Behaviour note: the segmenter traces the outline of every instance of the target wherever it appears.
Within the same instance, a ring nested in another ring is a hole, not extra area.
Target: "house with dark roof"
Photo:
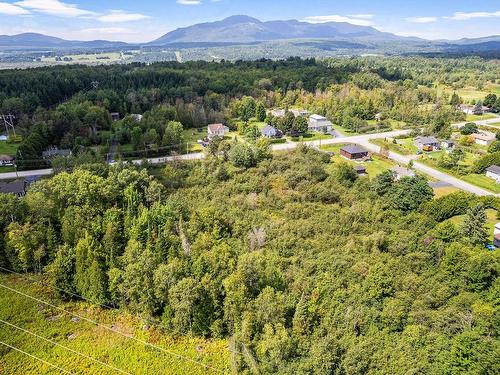
[[[431,151],[438,150],[440,147],[440,143],[438,139],[432,136],[420,136],[415,138],[415,144],[421,152],[422,151]]]
[[[367,158],[369,153],[366,149],[358,145],[354,144],[350,144],[345,146],[340,149],[340,155],[350,160],[354,160]]]
[[[25,195],[26,193],[26,189],[27,185],[25,180],[23,180],[19,179],[11,182],[0,182],[0,193],[7,194],[13,194],[17,196],[17,197],[21,197]]]
[[[266,125],[265,127],[261,129],[261,133],[263,137],[270,138],[278,138],[282,136],[282,135],[281,131],[270,125]]]
[[[500,183],[500,166],[494,165],[491,166],[487,168],[486,169],[486,176],[490,178],[494,179],[497,184]]]

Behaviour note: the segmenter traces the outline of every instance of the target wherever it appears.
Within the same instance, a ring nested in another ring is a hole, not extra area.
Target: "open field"
[[[482,90],[472,87],[460,88],[455,90],[451,87],[442,85],[437,85],[436,89],[439,97],[446,93],[451,96],[455,92],[466,102],[470,102],[479,100],[483,100],[489,93],[500,93],[500,85],[494,84],[490,84],[485,86]]]
[[[106,310],[83,303],[61,303],[51,298],[51,292],[40,284],[31,282],[21,277],[1,275],[0,284],[50,303],[72,313],[68,314],[60,310],[16,293],[3,287],[0,288],[0,319],[28,331],[53,341],[74,351],[82,353],[128,373],[140,374],[157,374],[169,372],[179,374],[209,374],[216,373],[215,369],[220,369],[224,374],[229,372],[227,344],[225,340],[207,340],[185,337],[173,338],[161,333],[156,329],[145,326],[129,314],[116,310]],[[0,321],[0,340],[39,358],[56,365],[74,374],[110,374],[119,372],[89,359],[8,325]],[[47,365],[16,351],[0,345],[0,373],[6,375],[22,374],[26,375],[62,373],[51,369]],[[139,338],[140,342],[108,330],[70,314],[75,314],[100,323],[124,334]],[[150,342],[153,346],[144,345]]]

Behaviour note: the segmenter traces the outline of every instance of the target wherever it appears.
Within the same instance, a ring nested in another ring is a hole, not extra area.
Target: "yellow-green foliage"
[[[186,337],[176,338],[164,335],[153,326],[146,329],[144,323],[120,310],[106,310],[83,303],[69,303],[63,304],[52,298],[49,289],[20,277],[1,275],[0,280],[1,284],[61,307],[76,314],[90,319],[169,351],[201,363],[197,364],[166,353],[83,320],[73,321],[74,316],[30,299],[0,286],[0,319],[32,332],[131,374],[211,374],[220,372],[203,366],[201,364],[229,373],[229,354],[226,340],[208,340]],[[0,340],[75,374],[113,374],[118,372],[38,338],[6,325],[0,322]],[[0,345],[0,375],[21,375],[58,374],[60,371],[14,350]]]

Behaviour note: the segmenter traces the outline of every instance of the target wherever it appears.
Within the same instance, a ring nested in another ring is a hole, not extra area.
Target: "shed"
[[[368,150],[358,145],[354,144],[350,144],[345,146],[340,149],[340,154],[346,158],[352,160],[358,159],[362,159],[368,157]]]
[[[365,175],[367,174],[366,167],[361,165],[356,165],[354,168],[354,169],[358,175]]]
[[[281,136],[281,132],[277,129],[274,127],[270,125],[266,125],[265,127],[261,129],[261,132],[262,136],[269,138],[276,138]]]

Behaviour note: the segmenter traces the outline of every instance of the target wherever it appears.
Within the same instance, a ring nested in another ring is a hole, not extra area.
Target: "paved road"
[[[382,149],[378,146],[370,143],[370,139],[378,139],[391,138],[403,135],[409,134],[412,130],[396,130],[396,131],[347,137],[333,138],[325,140],[320,140],[305,142],[303,143],[311,146],[318,147],[322,145],[353,143],[359,144],[374,153],[379,153]],[[443,181],[462,190],[482,196],[490,195],[494,195],[493,193],[425,165],[414,160],[413,163],[413,168],[438,180]],[[205,157],[205,153],[192,153],[184,155],[153,158],[147,159],[150,164],[161,164],[177,160],[198,160]],[[22,177],[44,175],[49,175],[53,173],[53,169],[46,169],[44,170],[24,171],[20,172],[16,175],[14,172],[0,174],[0,180],[5,179],[14,179],[18,177]],[[415,155],[401,155],[390,151],[388,157],[393,160],[402,165],[407,165],[411,160],[415,159]],[[272,145],[272,151],[283,151],[295,149],[299,143],[288,142],[288,143]],[[133,164],[141,164],[143,160],[133,160]]]
[[[499,123],[500,121],[500,116],[494,115],[498,117],[484,120],[470,121],[463,122],[452,124],[453,127],[459,128],[463,127],[466,123],[473,122],[480,126],[483,125],[489,125],[495,123]],[[491,126],[497,128],[499,128],[500,130],[500,125],[498,126]]]

